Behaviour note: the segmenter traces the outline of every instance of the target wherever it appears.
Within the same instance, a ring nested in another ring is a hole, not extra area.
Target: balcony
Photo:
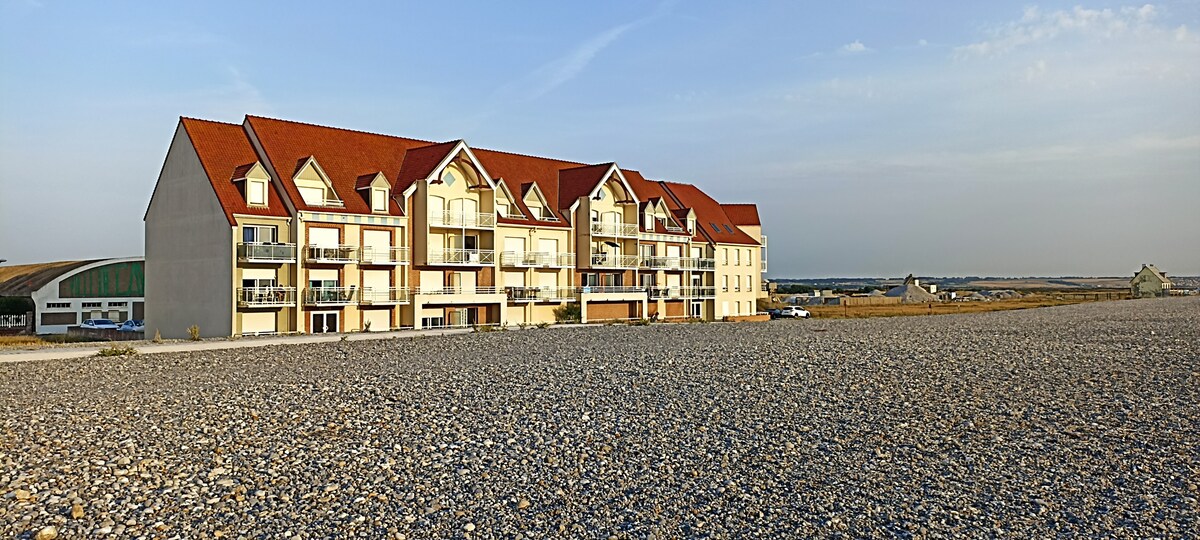
[[[615,294],[646,293],[646,289],[642,287],[630,286],[583,286],[578,289],[579,293],[586,294]]]
[[[428,255],[427,262],[428,265],[490,265],[495,263],[495,252],[491,250],[444,249],[442,250],[431,250]]]
[[[501,253],[501,265],[512,267],[569,267],[575,265],[575,253],[567,253],[529,252],[516,252],[506,251]]]
[[[715,259],[711,258],[680,258],[681,266],[684,270],[713,271],[715,270]]]
[[[477,286],[472,288],[452,285],[446,285],[439,287],[423,287],[413,294],[428,295],[460,295],[465,294],[469,295],[474,294],[498,294],[497,288],[493,286]]]
[[[509,302],[551,302],[574,301],[578,301],[578,289],[571,287],[505,287],[504,290]]]
[[[296,287],[257,287],[255,288],[237,288],[238,307],[284,307],[296,305]]]
[[[359,259],[360,263],[366,265],[403,265],[410,263],[410,248],[406,247],[375,248],[370,246],[362,247]]]
[[[310,306],[341,306],[353,304],[357,301],[358,290],[354,287],[313,287],[304,289],[304,304]]]
[[[410,297],[409,290],[404,288],[378,288],[364,287],[361,292],[360,303],[370,305],[387,305],[406,304],[410,302]]]
[[[703,270],[710,271],[715,269],[715,259],[666,256],[643,256],[640,261],[640,268],[647,269],[680,270]]]
[[[491,213],[458,212],[444,211],[442,212],[432,212],[429,218],[429,224],[432,226],[447,227],[470,228],[495,228],[495,214]]]
[[[631,238],[636,238],[638,233],[638,228],[636,224],[607,222],[591,222],[591,234],[594,236],[601,236]]]
[[[623,255],[604,253],[593,253],[590,259],[591,263],[591,267],[600,268],[637,268],[639,257],[635,255]]]
[[[342,264],[353,263],[358,261],[358,250],[356,246],[344,245],[329,246],[307,245],[304,250],[306,263],[319,263]]]
[[[237,248],[238,261],[260,263],[296,263],[296,245],[284,243],[238,243]]]
[[[760,272],[765,273],[768,271],[768,263],[766,259],[762,259],[761,262],[761,267]]]

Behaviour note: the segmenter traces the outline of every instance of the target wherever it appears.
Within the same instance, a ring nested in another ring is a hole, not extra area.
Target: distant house
[[[1153,264],[1143,264],[1141,270],[1136,273],[1130,282],[1132,297],[1137,298],[1164,297],[1169,295],[1172,287],[1172,282],[1167,278],[1165,273],[1156,268]]]
[[[938,298],[925,289],[920,286],[919,280],[911,274],[906,277],[904,284],[894,287],[886,292],[884,296],[889,297],[900,298],[902,303],[928,303],[938,301]]]

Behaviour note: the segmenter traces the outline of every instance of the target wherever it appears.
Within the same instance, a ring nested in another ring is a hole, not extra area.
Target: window
[[[747,291],[753,291],[753,282],[750,275],[746,275],[745,278],[745,286]]]
[[[741,285],[741,281],[740,276],[734,276],[734,286],[733,290],[736,291],[740,291]]]
[[[713,231],[719,234],[720,230],[715,223],[711,223],[710,221],[710,225]]]
[[[723,265],[729,265],[729,249],[727,248],[722,248],[723,260]]]
[[[722,284],[723,282],[722,291],[726,293],[729,289],[729,276],[727,275],[725,276],[721,276],[723,277]]]
[[[739,265],[741,264],[740,255],[741,251],[735,248],[733,252],[734,258],[733,266],[734,265]]]
[[[384,188],[372,188],[371,203],[373,212],[387,212],[387,194],[388,190]]]
[[[243,243],[249,243],[268,244],[276,242],[277,234],[277,228],[274,226],[246,225],[243,228]]]
[[[275,279],[242,279],[242,288],[272,288],[277,286],[277,283]],[[331,286],[336,286],[336,281],[334,285],[328,285]]]
[[[128,306],[128,302],[108,302],[107,305],[109,307],[126,307]]]
[[[533,205],[528,207],[530,212],[530,216],[534,219],[542,219],[543,212],[542,211],[542,206]]]
[[[649,231],[653,231],[655,227],[655,217],[651,214],[647,213],[644,220],[645,224],[645,228]]]
[[[591,220],[594,224],[595,223],[599,222],[600,216],[599,211],[597,210],[591,210]]]
[[[82,308],[100,308],[101,306],[101,302],[83,302],[81,305]]]
[[[723,225],[725,229],[728,233],[733,234],[733,231],[728,224],[723,224]]]
[[[497,209],[500,216],[505,217],[510,216],[509,205],[503,202],[497,202]]]
[[[68,302],[55,302],[46,304],[47,309],[69,309],[72,305]]]
[[[247,180],[247,202],[251,205],[259,205],[263,206],[267,205],[267,199],[266,182],[262,180]]]
[[[321,206],[325,204],[325,189],[319,187],[297,186],[301,196],[306,205],[315,206]]]
[[[452,170],[445,170],[441,177],[441,181],[448,187],[453,185],[457,181],[457,177]]]

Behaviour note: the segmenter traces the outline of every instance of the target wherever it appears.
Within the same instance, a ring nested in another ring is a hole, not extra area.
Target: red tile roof
[[[720,204],[694,185],[662,181],[661,183],[681,207],[693,209],[696,213],[697,229],[702,231],[703,235],[715,243],[759,245],[759,241],[742,232],[725,213]]]
[[[724,203],[720,205],[725,213],[733,223],[737,225],[754,226],[761,226],[761,224],[756,204],[745,203],[729,204]]]
[[[288,213],[274,182],[269,185],[267,207],[247,205],[242,188],[232,180],[243,175],[258,159],[242,126],[233,124],[188,118],[181,118],[181,122],[197,154],[230,224],[235,226],[234,214],[287,217]]]
[[[279,174],[294,175],[296,171],[290,166],[302,162],[311,155],[328,177],[336,194],[344,203],[344,208],[306,205],[290,177],[282,179],[288,195],[298,209],[311,211],[372,214],[369,203],[361,193],[356,192],[357,179],[364,174],[381,171],[387,176],[396,175],[398,184],[402,162],[408,150],[431,145],[428,142],[350,130],[247,115],[246,123],[257,137],[268,159]],[[393,200],[389,205],[389,214],[402,215],[401,209]]]
[[[247,115],[244,126],[198,120],[185,119],[185,126],[198,134],[197,150],[211,178],[225,178],[225,184],[214,181],[214,187],[232,223],[232,213],[286,215],[273,183],[269,208],[246,208],[240,191],[228,180],[240,166],[247,168],[259,159],[248,142],[246,130],[253,130],[264,150],[263,162],[276,167],[300,166],[311,155],[331,181],[335,192],[345,202],[345,208],[307,207],[290,177],[281,179],[286,194],[300,210],[370,214],[369,201],[357,191],[381,172],[393,181],[393,193],[399,193],[429,174],[461,140],[440,143]],[[493,181],[500,181],[518,199],[514,202],[526,216],[530,215],[522,197],[535,183],[558,221],[500,218],[503,223],[566,227],[564,210],[592,191],[614,164],[587,164],[484,149],[471,149]],[[688,208],[694,211],[697,218],[696,240],[757,245],[758,241],[741,232],[735,225],[757,223],[757,209],[751,205],[721,205],[693,185],[646,180],[638,171],[621,169],[636,198],[643,201],[661,197],[682,227]],[[399,216],[402,210],[393,202],[389,212]],[[296,174],[294,167],[282,174]]]

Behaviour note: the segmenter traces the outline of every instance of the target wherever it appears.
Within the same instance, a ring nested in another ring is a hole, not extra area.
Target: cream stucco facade
[[[338,332],[448,326],[526,324],[556,321],[556,310],[577,305],[583,321],[636,318],[715,320],[754,313],[760,282],[758,228],[732,241],[716,241],[716,232],[733,234],[727,218],[713,210],[686,207],[668,185],[637,178],[633,184],[620,167],[559,165],[547,174],[544,159],[486,151],[479,155],[463,142],[433,144],[395,138],[397,150],[360,158],[362,163],[346,163],[369,145],[358,143],[343,156],[324,146],[334,138],[386,137],[330,129],[308,149],[300,126],[293,137],[286,122],[248,117],[242,126],[184,119],[177,131],[146,216],[148,329],[159,328],[165,337],[184,337],[188,325],[199,325],[203,335]],[[244,137],[243,147],[230,151],[226,139]]]

